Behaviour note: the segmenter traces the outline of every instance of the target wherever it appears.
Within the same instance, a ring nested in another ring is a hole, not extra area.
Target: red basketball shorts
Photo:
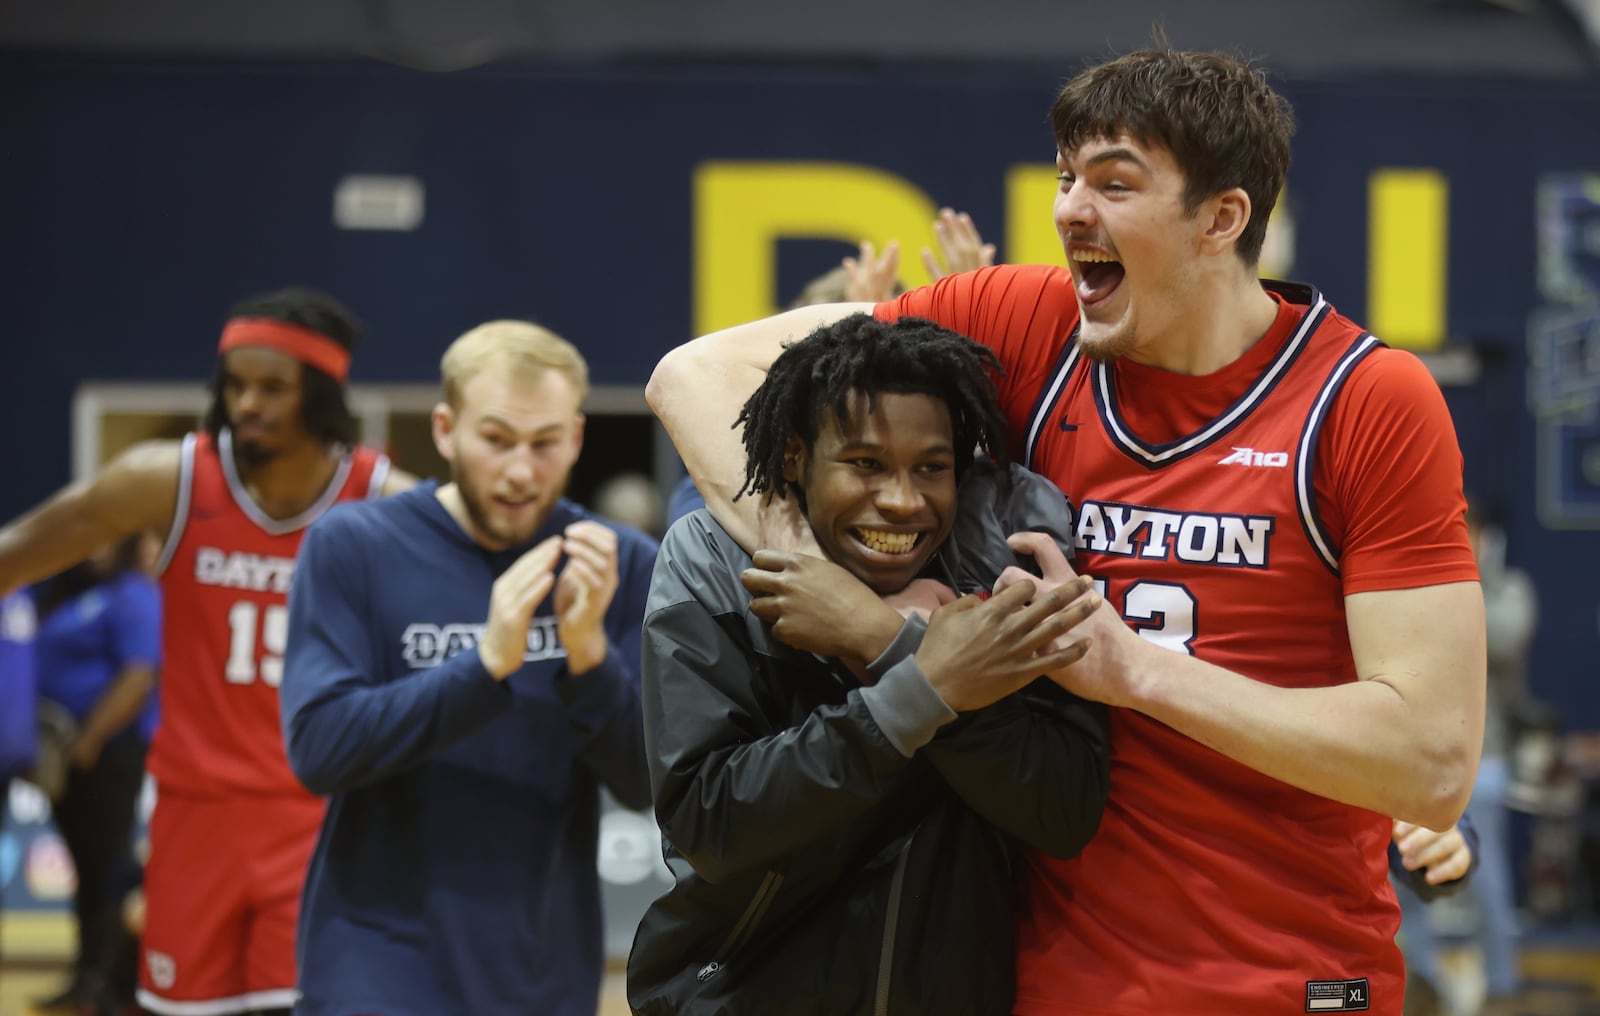
[[[294,945],[301,890],[325,807],[318,798],[262,797],[202,799],[160,792],[150,824],[150,853],[145,875],[146,919],[141,945],[139,1002],[156,1014],[222,1014],[293,1006],[296,997]]]

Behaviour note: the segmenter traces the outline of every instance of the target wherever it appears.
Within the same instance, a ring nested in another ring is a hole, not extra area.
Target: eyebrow
[[[520,433],[513,424],[501,417],[491,414],[483,417],[478,421],[478,426],[495,426],[516,434]],[[563,421],[557,421],[542,425],[531,432],[531,436],[536,438],[561,431],[567,424]]]
[[[1108,162],[1125,160],[1133,163],[1141,169],[1148,169],[1147,164],[1132,149],[1125,147],[1115,147],[1101,151],[1088,159],[1083,168],[1086,170]]]
[[[838,453],[841,454],[860,451],[873,452],[881,452],[886,448],[883,444],[862,440],[854,440],[842,443]],[[941,443],[920,450],[918,454],[922,455],[937,454],[953,454],[953,446],[947,443]]]

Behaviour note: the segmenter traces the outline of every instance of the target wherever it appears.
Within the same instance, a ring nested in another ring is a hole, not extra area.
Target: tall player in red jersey
[[[1256,271],[1266,223],[1287,171],[1292,114],[1259,72],[1227,57],[1158,49],[1131,54],[1081,73],[1062,90],[1052,112],[1061,182],[1053,211],[1070,267],[1002,266],[951,277],[875,308],[880,317],[925,316],[993,347],[1007,370],[1001,389],[1019,456],[1062,488],[1075,506],[1079,560],[1106,595],[1086,659],[1054,677],[1074,692],[1113,705],[1111,791],[1099,834],[1074,861],[1031,857],[1020,912],[1017,1012],[1028,1014],[1263,1016],[1310,1012],[1402,1013],[1405,974],[1394,940],[1399,915],[1384,875],[1389,816],[1444,830],[1461,814],[1471,789],[1482,734],[1485,673],[1484,609],[1464,525],[1460,453],[1442,396],[1417,358],[1385,347],[1307,286],[1261,284]],[[788,537],[788,512],[729,501],[739,482],[728,424],[783,342],[869,304],[811,308],[707,336],[668,355],[647,390],[718,521],[751,547]]]
[[[152,1012],[218,1014],[287,1011],[294,1001],[294,931],[302,882],[324,808],[293,777],[286,762],[277,705],[286,627],[286,597],[295,557],[305,529],[335,502],[402,490],[415,482],[370,449],[353,447],[354,422],[344,399],[351,349],[361,330],[348,311],[323,293],[293,288],[246,300],[231,311],[224,329],[205,429],[177,441],[151,441],[131,447],[88,482],[71,485],[0,530],[0,588],[8,590],[53,574],[133,532],[151,530],[167,534],[160,563],[164,601],[161,718],[148,762],[158,788],[145,881],[147,914],[142,943],[140,1003]]]

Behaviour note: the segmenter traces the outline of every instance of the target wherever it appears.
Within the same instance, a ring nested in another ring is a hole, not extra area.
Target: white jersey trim
[[[255,524],[270,535],[284,535],[307,527],[336,502],[352,467],[352,457],[347,453],[342,456],[334,475],[316,502],[299,514],[287,519],[275,519],[265,513],[250,496],[237,470],[233,455],[230,430],[222,427],[217,436],[217,450],[229,492],[238,507]]]
[[[155,568],[157,577],[163,575],[176,551],[185,530],[192,496],[194,472],[194,451],[197,440],[197,434],[189,433],[184,436],[180,452],[180,468],[178,490],[173,519],[164,540]]]
[[[1023,464],[1028,469],[1034,469],[1034,456],[1044,424],[1052,414],[1062,389],[1077,363],[1080,351],[1075,339],[1075,332],[1071,349],[1052,381],[1043,398],[1028,430],[1024,447]]]
[[[152,1012],[168,1016],[227,1016],[264,1009],[291,1009],[298,1000],[299,992],[294,988],[249,992],[241,995],[218,999],[195,1001],[180,1001],[165,999],[141,987],[136,993],[139,1004]]]
[[[372,499],[380,497],[383,491],[383,487],[391,471],[391,462],[388,456],[379,454],[376,459],[371,477],[368,485],[367,498]]]
[[[1214,440],[1254,409],[1274,386],[1322,321],[1324,310],[1329,306],[1319,292],[1288,342],[1244,396],[1225,413],[1200,430],[1178,443],[1157,448],[1146,445],[1126,430],[1117,411],[1111,385],[1112,372],[1109,364],[1095,364],[1093,376],[1105,422],[1115,443],[1129,455],[1154,466],[1184,455]]]
[[[1302,522],[1316,552],[1330,570],[1339,574],[1339,556],[1315,509],[1314,472],[1314,447],[1331,400],[1340,389],[1347,375],[1381,341],[1367,333],[1343,356],[1325,381],[1314,403],[1308,422],[1301,435],[1296,464],[1295,493]]]

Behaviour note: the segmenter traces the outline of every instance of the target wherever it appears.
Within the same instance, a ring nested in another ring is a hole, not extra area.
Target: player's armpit
[[[82,560],[111,543],[139,531],[152,530],[163,536],[170,530],[177,503],[182,443],[174,441],[149,441],[130,447],[105,467],[94,479],[66,486],[42,504],[0,529],[0,589],[10,590],[49,577]]]

